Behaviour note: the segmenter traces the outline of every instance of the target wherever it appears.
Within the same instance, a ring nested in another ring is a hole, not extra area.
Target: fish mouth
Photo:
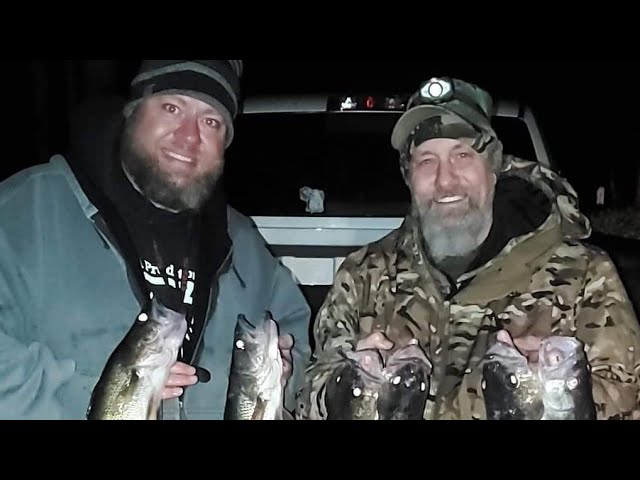
[[[558,378],[573,374],[583,362],[586,364],[583,347],[579,340],[572,337],[550,337],[542,341],[539,352],[539,375],[544,379]]]
[[[380,354],[377,350],[362,350],[364,351],[350,352],[345,353],[346,358],[351,361],[359,373],[358,374],[367,385],[372,385],[382,382],[384,375],[384,370],[382,358]]]
[[[237,325],[239,330],[243,332],[251,333],[256,331],[256,326],[248,320],[246,316],[244,315],[239,315],[237,321]]]
[[[420,346],[417,340],[413,339],[405,346],[397,350],[387,358],[387,363],[391,364],[415,361],[421,361],[430,368],[432,368],[432,363],[424,351]]]
[[[240,336],[251,339],[253,341],[258,341],[263,337],[267,344],[272,345],[270,344],[275,343],[277,347],[278,334],[278,325],[269,313],[268,313],[262,326],[257,326],[253,323],[249,321],[245,315],[239,315],[237,322],[237,331]]]
[[[516,348],[503,342],[497,342],[486,351],[485,359],[490,361],[497,360],[506,363],[521,363],[527,361],[526,357]]]
[[[527,357],[523,355],[514,347],[499,341],[491,347],[486,353],[482,363],[487,371],[487,373],[492,372],[499,365],[510,372],[517,377],[527,377],[535,375],[528,362]]]

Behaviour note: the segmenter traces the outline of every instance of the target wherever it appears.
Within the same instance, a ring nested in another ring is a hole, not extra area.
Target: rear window
[[[250,216],[307,216],[306,205],[300,198],[300,188],[307,187],[325,191],[325,216],[392,217],[405,216],[409,202],[409,193],[400,173],[397,153],[390,145],[391,132],[400,115],[398,112],[366,112],[322,113],[288,113],[248,114],[240,116],[237,123],[235,140],[227,153],[226,186],[230,203],[243,213]],[[518,119],[496,117],[494,126],[505,146],[505,151],[525,158],[534,158],[534,149],[526,125]]]

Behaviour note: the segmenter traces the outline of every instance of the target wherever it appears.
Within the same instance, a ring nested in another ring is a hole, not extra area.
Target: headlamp
[[[486,92],[473,85],[453,79],[449,77],[436,77],[422,84],[421,88],[409,101],[407,110],[419,105],[436,105],[446,103],[454,100],[458,100],[465,103],[487,117],[490,117],[492,113],[492,99]]]
[[[421,89],[420,92],[421,99],[423,103],[433,103],[445,101],[451,99],[454,93],[454,89],[453,82],[445,78],[444,79],[434,78],[424,84]]]

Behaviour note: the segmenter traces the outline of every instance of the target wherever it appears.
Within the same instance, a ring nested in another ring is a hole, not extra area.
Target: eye
[[[507,376],[507,384],[514,388],[518,388],[520,384],[520,381],[518,377],[514,374],[511,374]]]
[[[221,128],[222,124],[222,123],[219,119],[210,117],[205,119],[205,124],[211,128],[217,129]]]
[[[423,156],[418,156],[415,162],[417,166],[418,165],[425,165],[425,166],[433,163],[435,159],[433,156],[429,155],[425,155]]]
[[[163,109],[169,113],[174,114],[178,113],[179,110],[178,107],[172,104],[168,104],[168,103],[163,105]]]

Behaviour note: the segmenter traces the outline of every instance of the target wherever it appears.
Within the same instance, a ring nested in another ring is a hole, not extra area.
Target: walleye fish
[[[92,393],[87,413],[87,420],[157,420],[163,392],[167,383],[171,367],[175,364],[187,330],[187,322],[184,315],[166,308],[154,299],[147,310],[141,313],[125,337],[111,355]]]
[[[382,385],[378,401],[378,411],[380,415],[380,420],[419,420],[423,419],[426,404],[430,388],[430,377],[432,370],[432,365],[424,352],[419,346],[417,340],[412,340],[408,345],[398,350],[388,357],[383,373],[385,381]]]
[[[257,327],[250,323],[245,316],[240,315],[236,327],[226,407],[224,416],[225,420],[282,420],[284,416],[284,388],[282,381],[284,367],[278,344],[279,336],[277,324],[268,313],[266,318],[262,324]]]
[[[595,406],[592,394],[592,387],[589,367],[583,347],[580,341],[573,337],[561,337],[557,336],[544,339],[540,347],[538,372],[544,405],[544,413],[543,420],[596,420]]]
[[[327,420],[379,420],[379,415],[377,406],[380,387],[384,380],[381,355],[375,350],[365,350],[357,352],[347,352],[345,364],[332,376],[327,385],[326,394]]]
[[[485,403],[487,420],[540,420],[544,412],[544,406],[538,377],[531,369],[526,358],[514,347],[502,342],[497,342],[488,350],[484,359],[482,386]]]

